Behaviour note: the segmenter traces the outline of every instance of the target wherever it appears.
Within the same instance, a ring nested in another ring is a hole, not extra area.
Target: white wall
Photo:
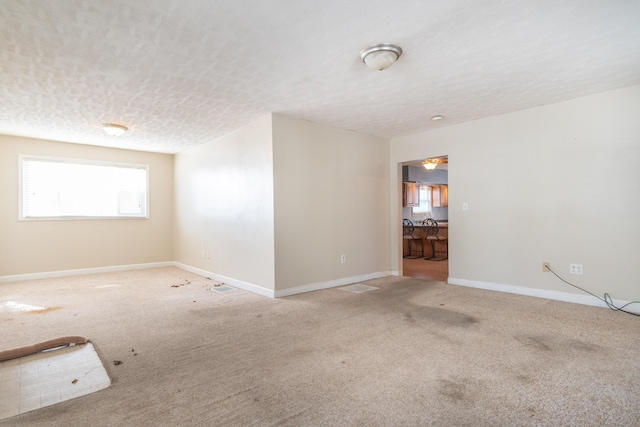
[[[600,295],[606,292],[621,300],[639,300],[640,247],[640,85],[628,88],[453,126],[391,140],[391,197],[393,269],[400,267],[399,162],[449,154],[449,199],[450,279],[462,283],[504,284],[528,288],[582,294],[542,270],[541,263],[548,260],[554,269],[567,279]],[[568,275],[569,263],[584,264],[584,276]],[[461,211],[462,202],[469,202],[469,211]]]
[[[273,291],[275,286],[274,253],[273,165],[271,115],[267,115],[232,133],[201,146],[186,151],[175,156],[175,258],[177,262],[254,286],[260,289]],[[202,258],[202,251],[209,252],[209,258]]]
[[[275,229],[275,257],[277,290],[281,290],[328,282],[337,283],[343,279],[363,276],[388,274],[390,263],[389,238],[389,209],[388,162],[389,144],[387,140],[279,115],[273,115],[274,153]],[[341,263],[339,257],[346,254],[347,263]]]
[[[2,199],[0,206],[0,277],[83,269],[173,261],[172,227],[173,223],[173,155],[159,154],[0,135],[0,192]],[[42,221],[18,221],[18,154],[25,154],[144,164],[150,165],[150,219],[85,220],[65,221],[50,220]]]

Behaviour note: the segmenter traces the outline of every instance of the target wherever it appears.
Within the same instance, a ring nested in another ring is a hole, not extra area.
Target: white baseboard
[[[377,272],[368,274],[337,279],[324,282],[318,282],[275,291],[275,297],[283,297],[308,292],[351,284],[363,281],[389,276],[391,273],[388,271],[384,272]]]
[[[172,265],[176,267],[204,277],[207,277],[223,283],[267,297],[274,298],[274,291],[257,285],[228,277],[177,262],[173,262]]]
[[[599,307],[608,308],[604,302],[593,296],[585,294],[584,295],[557,291],[540,289],[488,282],[477,281],[448,277],[448,283],[455,285],[502,292],[529,296],[547,299]],[[612,301],[618,308],[630,302],[614,299]],[[626,311],[631,311],[636,312],[637,309],[630,307]]]
[[[327,281],[308,284],[280,290],[272,290],[253,284],[221,275],[174,261],[89,268],[25,274],[6,276],[0,276],[0,283],[4,283],[33,280],[125,271],[165,267],[176,267],[204,277],[208,277],[235,287],[249,291],[256,294],[272,298],[277,298],[324,289],[341,286],[391,275],[398,276],[398,271],[379,272]],[[573,303],[607,308],[606,304],[598,298],[587,294],[583,295],[565,292],[517,286],[449,277],[448,283],[455,285],[522,295]],[[612,299],[613,304],[620,307],[630,301]],[[628,307],[628,311],[638,312],[636,307]]]
[[[7,276],[0,276],[0,283],[4,283],[22,281],[43,279],[64,277],[84,275],[134,270],[174,266],[174,261],[168,261],[166,262],[161,262],[138,264],[88,268],[82,269],[66,270],[47,272],[23,274]]]
[[[276,291],[269,289],[247,282],[235,279],[177,262],[173,261],[114,266],[67,270],[25,274],[8,276],[0,276],[0,283],[5,283],[21,281],[44,279],[114,272],[164,267],[176,267],[204,277],[208,277],[217,281],[260,295],[272,298],[288,296],[296,294],[334,287],[341,286],[382,277],[389,276],[392,272],[379,272],[344,278],[323,282],[314,283]]]
[[[318,290],[334,287],[341,286],[382,277],[389,276],[390,272],[379,272],[358,276],[343,278],[325,282],[321,282],[304,285],[286,289],[274,291],[254,284],[238,280],[184,264],[174,261],[173,265],[184,270],[204,277],[208,277],[232,286],[252,292],[267,297],[278,298]]]

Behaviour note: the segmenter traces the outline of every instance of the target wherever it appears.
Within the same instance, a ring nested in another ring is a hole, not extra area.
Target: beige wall
[[[398,163],[449,154],[449,199],[450,277],[467,281],[503,284],[570,293],[580,293],[542,270],[541,263],[546,261],[565,278],[602,296],[604,291],[621,300],[639,300],[640,254],[640,171],[640,85],[623,89],[395,139],[391,143],[391,197],[393,268],[398,269],[400,264],[399,243],[400,205]],[[568,275],[569,263],[584,264],[584,276]],[[469,202],[469,211],[462,211],[462,202]]]
[[[339,280],[388,271],[390,262],[389,233],[388,141],[279,115],[267,115],[229,135],[177,155],[175,161],[176,195],[175,260],[182,264],[229,279],[231,283],[269,295],[278,295],[280,291],[309,286],[338,284]],[[344,264],[339,261],[343,253],[348,261]]]
[[[173,219],[173,155],[167,155],[23,138],[0,135],[0,193],[3,197],[0,206],[0,277],[35,273],[171,261],[173,257],[172,231]],[[18,221],[18,154],[25,154],[145,164],[150,164],[150,219],[89,220],[69,221]]]
[[[276,281],[278,290],[376,273],[389,271],[390,260],[389,241],[389,209],[388,162],[389,144],[387,140],[278,115],[273,116],[274,152],[275,236]],[[341,263],[339,257],[346,254],[347,263]]]
[[[274,287],[274,229],[272,145],[271,115],[266,115],[252,123],[226,136],[176,155],[175,164],[175,219],[175,260],[186,265],[272,291]],[[203,251],[209,253],[209,258],[203,258]]]
[[[600,295],[606,292],[621,300],[640,300],[640,289],[636,285],[640,272],[640,223],[637,218],[640,207],[640,85],[624,89],[453,126],[389,141],[278,115],[267,115],[227,136],[175,156],[12,137],[0,136],[0,190],[4,197],[0,209],[0,276],[157,262],[174,260],[274,292],[400,269],[401,163],[449,154],[450,277],[459,282],[501,284],[548,291],[581,293],[541,270],[541,262],[548,261],[562,276]],[[150,164],[150,220],[18,221],[18,157],[20,153]],[[569,263],[584,264],[584,276],[568,276]],[[468,202],[470,211],[461,211],[462,202]],[[342,253],[348,258],[345,264],[339,263]]]

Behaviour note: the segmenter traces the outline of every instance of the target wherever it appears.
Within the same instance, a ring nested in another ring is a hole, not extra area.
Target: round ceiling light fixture
[[[122,125],[107,123],[103,124],[102,123],[102,128],[106,134],[113,136],[120,136],[125,133],[128,129],[128,128]]]
[[[445,118],[441,115],[436,115],[432,117],[431,118],[432,121],[437,121],[442,120]]]
[[[394,64],[400,57],[403,51],[399,46],[391,44],[375,44],[364,49],[360,52],[360,56],[363,62],[369,67],[376,70],[385,70]]]

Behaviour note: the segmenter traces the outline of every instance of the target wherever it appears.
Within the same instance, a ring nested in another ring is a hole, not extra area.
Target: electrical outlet
[[[346,255],[342,254],[340,259],[341,263],[346,263]]]
[[[542,263],[543,267],[543,272],[550,272],[550,262],[544,262]]]
[[[582,275],[583,273],[583,265],[581,264],[570,264],[570,268],[569,273],[575,275]]]

